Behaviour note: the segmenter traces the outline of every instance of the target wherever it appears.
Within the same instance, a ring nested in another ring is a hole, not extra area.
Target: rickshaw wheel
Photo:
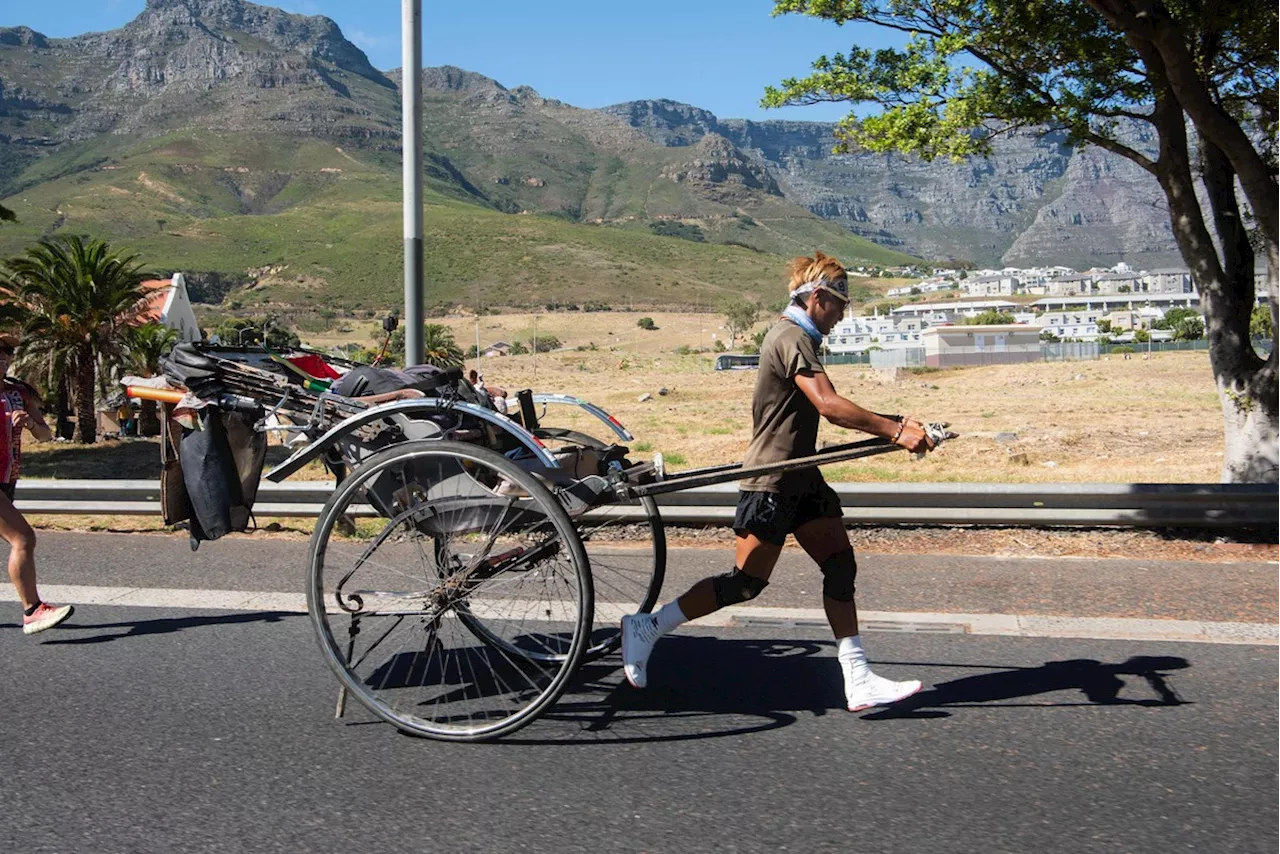
[[[610,504],[591,509],[585,516],[574,518],[590,564],[594,590],[595,604],[591,636],[585,656],[586,660],[594,660],[616,650],[620,645],[620,619],[625,614],[650,612],[656,604],[664,582],[667,553],[664,525],[656,502],[652,497],[646,496],[628,504]],[[538,437],[552,450],[574,445],[602,450],[607,445],[586,434],[568,430],[537,432]],[[628,521],[621,512],[634,519],[638,511],[642,517],[637,521]]]
[[[479,741],[506,735],[530,723],[563,693],[588,647],[594,598],[588,560],[577,530],[556,498],[536,478],[496,453],[469,444],[440,440],[407,442],[382,450],[352,470],[326,503],[310,543],[307,593],[309,613],[327,663],[345,688],[377,716],[412,734],[453,741]],[[345,515],[360,519],[355,538],[342,538],[333,529]],[[483,634],[472,630],[482,620]]]

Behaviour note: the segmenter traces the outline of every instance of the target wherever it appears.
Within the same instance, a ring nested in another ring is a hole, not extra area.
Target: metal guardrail
[[[840,498],[847,523],[887,525],[1100,526],[1225,528],[1276,528],[1279,510],[1277,486],[1257,484],[1145,484],[832,483]],[[22,480],[17,484],[17,507],[28,514],[160,515],[159,481],[139,480]],[[670,524],[724,526],[732,523],[738,492],[734,483],[665,494],[657,498],[664,521]],[[253,510],[257,517],[315,517],[333,489],[330,482],[288,482],[279,484],[263,481]],[[640,522],[640,515],[626,506],[609,508],[609,514]]]

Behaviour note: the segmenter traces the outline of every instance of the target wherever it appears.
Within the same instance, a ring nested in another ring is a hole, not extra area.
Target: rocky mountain
[[[1180,265],[1162,193],[1149,175],[1125,159],[1096,149],[1074,150],[1062,134],[1023,132],[998,143],[993,157],[957,164],[870,153],[832,154],[836,142],[831,124],[782,121],[721,120],[706,110],[670,101],[657,100],[626,103],[604,108],[658,144],[671,147],[694,146],[709,135],[727,139],[774,177],[784,197],[877,243],[931,259],[965,259],[984,265],[1066,264],[1081,267],[1113,264],[1123,259],[1136,266]],[[1154,151],[1154,140],[1135,125],[1126,140],[1141,150]]]
[[[429,222],[428,272],[443,280],[441,302],[488,284],[510,289],[509,299],[542,299],[544,291],[597,281],[662,303],[675,246],[689,276],[710,288],[727,287],[711,273],[725,263],[770,282],[781,257],[822,247],[860,263],[901,264],[913,256],[978,262],[1166,265],[1177,261],[1155,184],[1123,160],[1098,152],[1073,152],[1061,138],[1021,135],[1001,143],[992,159],[956,165],[866,154],[832,155],[832,124],[721,119],[700,108],[668,101],[642,101],[588,111],[458,68],[432,68],[422,72]],[[0,29],[0,195],[22,222],[0,230],[0,251],[9,252],[40,236],[66,230],[107,235],[171,266],[215,274],[222,287],[236,278],[272,299],[314,298],[317,289],[366,293],[398,268],[399,74],[377,71],[332,21],[235,0],[148,0],[143,13],[119,30],[56,40],[23,27]],[[537,295],[515,287],[489,265],[462,261],[478,238],[539,287]],[[352,248],[354,235],[377,253]]]

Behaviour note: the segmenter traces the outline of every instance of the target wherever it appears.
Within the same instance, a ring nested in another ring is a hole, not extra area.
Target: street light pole
[[[422,364],[424,357],[424,306],[422,192],[421,87],[422,47],[421,0],[402,0],[402,157],[405,323],[405,366]]]

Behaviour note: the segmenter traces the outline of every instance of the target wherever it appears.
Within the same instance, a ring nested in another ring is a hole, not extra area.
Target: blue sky
[[[772,0],[579,0],[466,2],[423,0],[425,65],[451,64],[490,76],[506,86],[530,85],[541,94],[580,107],[595,107],[644,98],[668,98],[706,108],[721,118],[777,119],[835,121],[847,114],[849,105],[827,104],[767,111],[758,106],[765,86],[808,73],[812,61],[819,55],[845,51],[853,43],[878,47],[882,38],[872,31],[794,16],[771,18]],[[291,12],[331,17],[380,70],[400,66],[400,3],[395,0],[283,0],[274,4]],[[40,3],[0,0],[0,26],[27,25],[53,38],[121,27],[143,10],[144,0],[46,0]]]

